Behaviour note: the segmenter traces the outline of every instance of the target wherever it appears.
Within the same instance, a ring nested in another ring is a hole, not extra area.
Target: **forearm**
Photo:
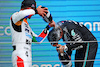
[[[48,24],[45,29],[42,31],[38,37],[33,36],[32,42],[38,43],[38,44],[42,42],[48,34],[49,32],[50,26]]]
[[[70,50],[71,52],[72,50],[76,50],[81,48],[83,48],[83,45],[87,44],[83,42],[84,40],[83,36],[82,35],[80,31],[76,29],[73,29],[71,32],[71,33],[70,33],[72,37],[71,37],[71,41],[74,41],[73,43],[71,43],[65,46],[66,48],[65,50]],[[67,49],[67,48],[69,48]]]
[[[23,18],[21,19],[25,18],[28,18],[30,16],[35,15],[35,11],[32,9],[25,9],[27,10],[23,10],[19,12],[18,17]]]
[[[64,49],[65,51],[69,51],[76,50],[82,48],[83,48],[83,46],[87,43],[75,43],[77,44],[69,45],[71,44],[64,45],[65,48]]]

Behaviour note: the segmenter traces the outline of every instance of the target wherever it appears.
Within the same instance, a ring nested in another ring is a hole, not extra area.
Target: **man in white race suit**
[[[35,0],[24,0],[21,5],[21,10],[18,12],[16,12],[11,16],[10,21],[10,25],[12,37],[12,44],[13,48],[12,59],[13,67],[32,67],[32,61],[31,48],[31,44],[32,42],[41,43],[47,35],[49,31],[48,31],[50,27],[51,27],[55,26],[55,22],[53,20],[49,22],[52,22],[50,23],[49,23],[39,36],[34,33],[30,27],[27,21],[27,19],[28,19],[32,18],[30,17],[36,14],[38,14],[43,17],[47,15],[46,13],[48,13],[48,9],[44,7],[45,8],[40,8],[43,6],[38,6],[40,7],[36,8],[36,4]]]

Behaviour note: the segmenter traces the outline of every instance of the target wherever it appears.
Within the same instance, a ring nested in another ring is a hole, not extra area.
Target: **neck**
[[[30,7],[26,7],[28,8],[21,8],[21,10],[29,9],[33,9]]]

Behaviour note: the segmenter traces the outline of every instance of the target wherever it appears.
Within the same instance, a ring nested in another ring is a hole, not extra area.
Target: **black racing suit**
[[[72,52],[70,51],[75,50],[76,50],[75,59],[76,60],[88,60],[86,61],[76,62],[75,63],[75,67],[93,67],[94,60],[93,62],[94,59],[95,61],[96,51],[97,53],[98,44],[96,39],[90,31],[83,25],[79,23],[74,21],[67,20],[65,21],[61,21],[57,23],[62,29],[64,34],[62,38],[64,42],[72,41],[70,43],[66,43],[66,45],[68,48],[67,54],[68,53],[70,56]],[[96,41],[94,42],[87,42],[88,41]],[[82,41],[86,41],[86,42],[82,42]],[[93,60],[92,61],[88,61],[89,60]]]

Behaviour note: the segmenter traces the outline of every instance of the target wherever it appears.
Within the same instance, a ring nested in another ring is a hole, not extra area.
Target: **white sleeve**
[[[36,37],[37,37],[39,36],[32,31],[32,35]]]
[[[24,9],[26,10],[22,10],[13,14],[12,16],[14,23],[15,23],[24,18],[30,15],[34,15],[35,13],[36,12],[32,9]]]

